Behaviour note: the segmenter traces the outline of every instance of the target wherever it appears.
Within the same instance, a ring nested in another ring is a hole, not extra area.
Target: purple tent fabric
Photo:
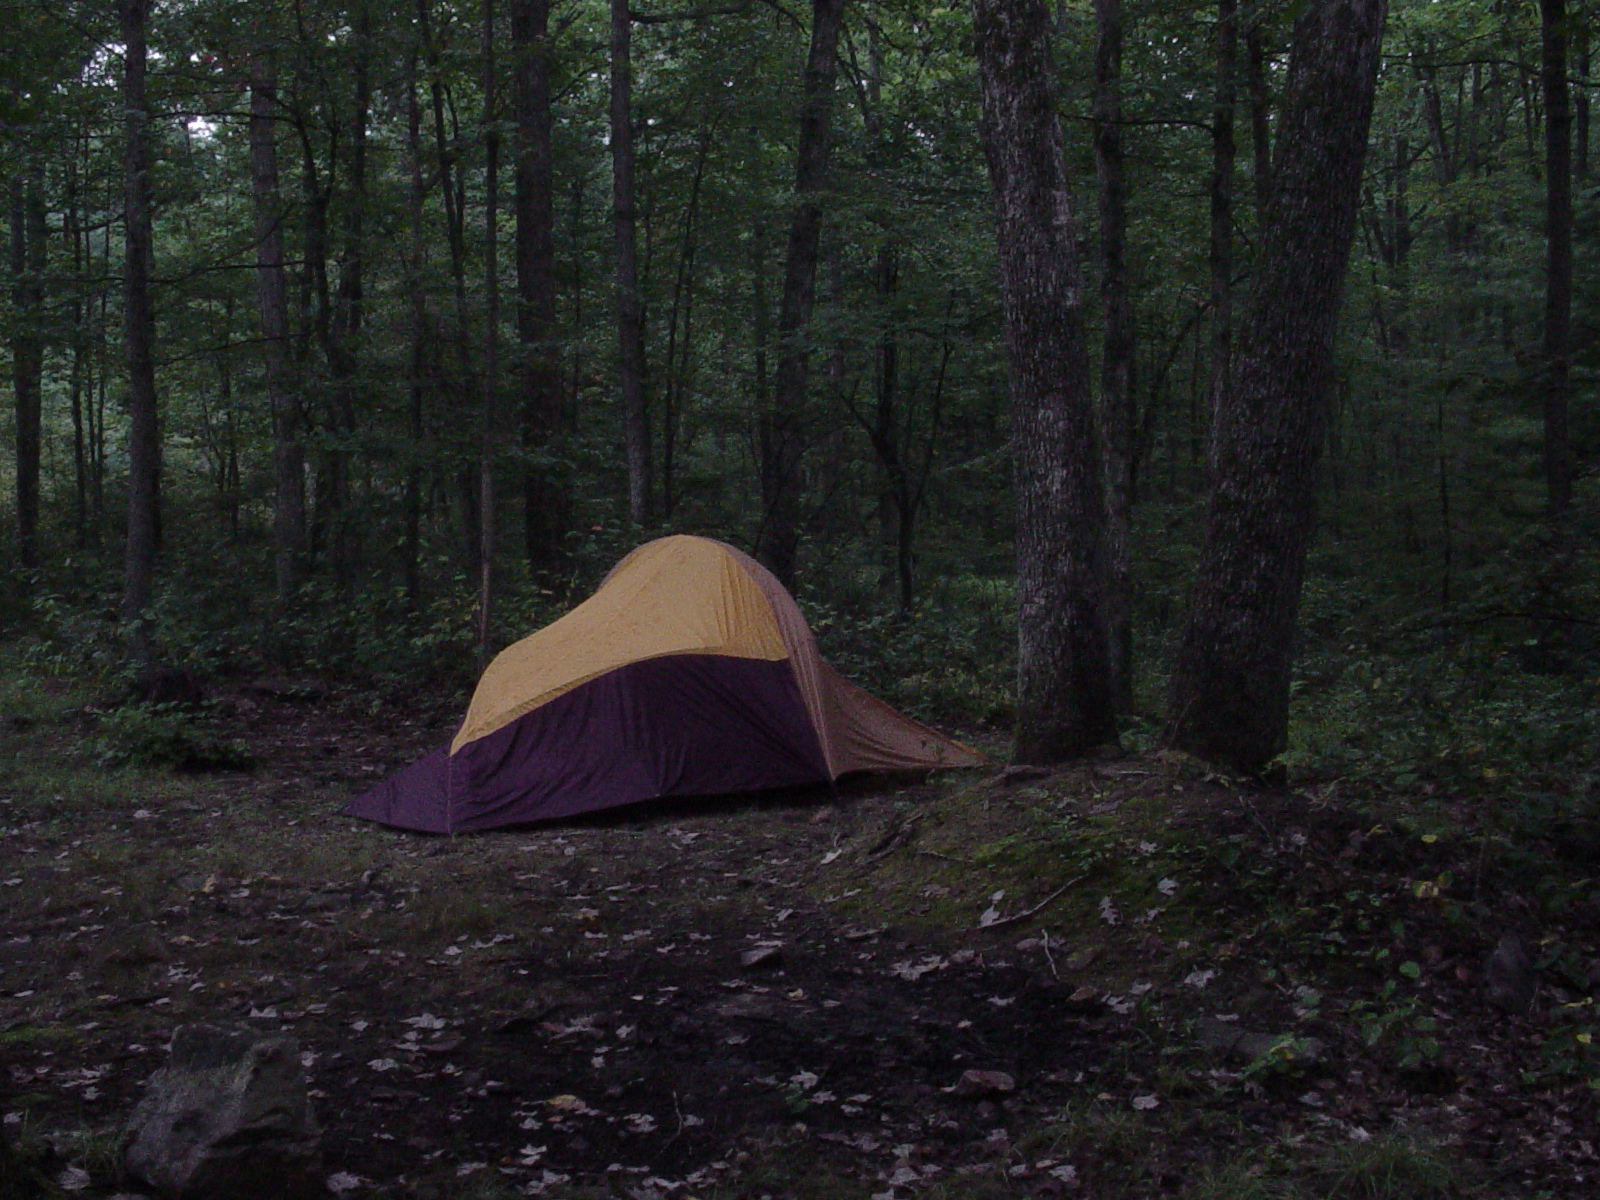
[[[660,797],[732,793],[828,781],[829,772],[789,662],[690,654],[642,660],[593,679],[451,754],[437,750],[349,804],[348,814],[426,832],[466,832],[555,818]]]

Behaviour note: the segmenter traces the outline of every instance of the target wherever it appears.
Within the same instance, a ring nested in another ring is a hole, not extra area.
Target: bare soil
[[[354,1196],[1119,1196],[1263,1194],[1592,1196],[1596,1184],[1595,1093],[1583,1069],[1545,1069],[1563,1029],[1582,1063],[1598,923],[1587,893],[1555,920],[1460,838],[1394,830],[1327,790],[1298,794],[1254,792],[1180,764],[1127,760],[1019,782],[984,773],[630,809],[583,822],[447,840],[394,832],[340,816],[342,799],[447,737],[451,712],[270,688],[231,696],[222,731],[249,743],[255,770],[204,775],[99,770],[84,760],[95,717],[78,712],[0,732],[0,944],[0,1106],[7,1132],[48,1176],[94,1196],[117,1191],[117,1133],[178,1024],[205,1020],[292,1032],[302,1049],[325,1139],[327,1174]],[[1481,956],[1509,929],[1548,949],[1533,1011],[1508,1017],[1482,1002]],[[1274,1053],[1243,1062],[1215,1038],[1219,1025],[1273,1036]],[[1358,1190],[1386,1170],[1401,1191]]]

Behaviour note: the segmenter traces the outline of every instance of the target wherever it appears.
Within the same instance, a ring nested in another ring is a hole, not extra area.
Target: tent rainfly
[[[465,719],[452,741],[348,804],[348,814],[393,826],[437,833],[467,832],[568,816],[659,797],[723,794],[823,782],[857,771],[975,766],[984,756],[899,713],[846,680],[821,659],[813,636],[792,597],[764,567],[731,546],[699,536],[671,536],[640,546],[618,564],[591,598],[555,622],[501,652],[481,677]]]

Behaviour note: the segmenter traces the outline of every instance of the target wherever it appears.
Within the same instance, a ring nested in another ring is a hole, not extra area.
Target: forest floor
[[[1473,814],[1442,799],[1422,813],[1354,802],[1334,784],[1293,792],[1253,791],[1182,762],[1130,758],[1022,780],[978,772],[813,793],[650,807],[579,823],[443,840],[386,830],[341,816],[344,799],[448,736],[452,711],[279,685],[231,688],[212,719],[256,759],[253,771],[191,774],[94,766],[95,713],[68,691],[37,680],[0,694],[0,1118],[43,1174],[87,1197],[115,1192],[118,1133],[178,1024],[223,1021],[294,1034],[307,1064],[330,1180],[348,1196],[724,1198],[1593,1196],[1600,1184],[1589,1028],[1600,922],[1575,867],[1573,901],[1555,915]],[[1542,968],[1533,1010],[1507,1017],[1483,999],[1483,957],[1509,931],[1523,935]]]

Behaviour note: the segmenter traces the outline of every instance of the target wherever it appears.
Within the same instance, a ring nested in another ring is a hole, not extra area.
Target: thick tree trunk
[[[16,430],[16,497],[19,564],[30,569],[39,564],[39,517],[43,352],[43,277],[47,263],[47,225],[42,192],[42,171],[36,163],[19,172],[12,180],[10,224],[15,328],[11,341]]]
[[[1546,205],[1546,284],[1543,330],[1543,368],[1544,467],[1549,515],[1559,518],[1571,504],[1572,460],[1568,424],[1573,263],[1572,250],[1573,224],[1571,138],[1572,119],[1567,78],[1567,20],[1565,0],[1540,0],[1542,45],[1541,76],[1545,111]]]
[[[760,480],[764,514],[756,554],[786,585],[793,585],[799,539],[799,509],[804,431],[804,412],[809,372],[809,351],[806,340],[815,300],[815,282],[822,221],[822,194],[828,174],[832,101],[837,69],[837,49],[846,0],[813,0],[810,44],[803,78],[793,202],[777,328],[779,354],[771,406],[760,415]]]
[[[248,125],[256,242],[256,279],[262,331],[266,384],[271,412],[274,446],[275,505],[273,528],[275,579],[279,605],[290,604],[299,579],[305,532],[304,492],[304,451],[300,439],[300,417],[296,382],[290,358],[283,236],[283,203],[280,195],[275,130],[277,112],[276,69],[270,48],[261,48],[252,63],[250,115]]]
[[[1385,0],[1311,0],[1296,23],[1271,197],[1231,383],[1217,414],[1213,482],[1202,549],[1173,675],[1165,740],[1172,746],[1236,769],[1257,771],[1285,749],[1295,624],[1314,509],[1318,460],[1325,437],[1334,373],[1334,337],[1358,207],[1385,12]]]
[[[159,532],[160,439],[154,366],[154,335],[150,288],[152,239],[150,205],[151,150],[146,86],[147,52],[146,27],[153,0],[120,0],[121,35],[124,48],[123,100],[125,127],[125,240],[124,297],[125,350],[128,379],[128,514],[121,618],[131,629],[131,655],[137,668],[148,669],[153,662],[153,645],[145,615],[151,601]]]
[[[1212,174],[1209,184],[1211,329],[1208,407],[1215,430],[1216,412],[1229,386],[1233,343],[1232,275],[1233,271],[1233,208],[1236,147],[1234,132],[1234,111],[1236,98],[1237,0],[1218,0],[1216,32],[1216,78],[1212,124]]]
[[[1040,764],[1060,761],[1117,741],[1105,605],[1105,510],[1097,430],[1083,326],[1083,295],[1057,108],[1048,11],[1042,0],[974,0],[974,32],[982,105],[980,135],[993,186],[1002,302],[1011,379],[1013,450],[1016,470],[1019,664],[1015,757],[1018,762]]]
[[[549,0],[512,0],[513,82],[516,131],[515,197],[518,364],[523,449],[553,462],[562,426],[562,384],[555,336],[556,322],[549,19]],[[534,464],[523,469],[525,551],[534,571],[549,567],[558,554],[567,523],[566,486],[554,465]]]
[[[611,0],[610,51],[610,144],[613,166],[614,291],[619,353],[619,386],[628,472],[630,521],[643,526],[651,520],[651,443],[648,405],[645,389],[644,309],[639,284],[634,142],[631,107],[632,89],[631,35],[632,20],[626,0]]]
[[[1108,566],[1106,611],[1115,701],[1119,713],[1133,710],[1133,632],[1131,602],[1130,531],[1133,500],[1135,408],[1135,324],[1126,264],[1127,194],[1121,136],[1120,77],[1124,29],[1120,0],[1096,0],[1097,43],[1095,60],[1094,143],[1098,179],[1101,255],[1100,290],[1104,324],[1100,398],[1100,419],[1105,461]]]

